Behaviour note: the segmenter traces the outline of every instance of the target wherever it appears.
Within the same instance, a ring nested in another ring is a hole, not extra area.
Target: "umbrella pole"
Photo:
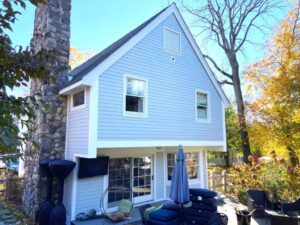
[[[180,221],[181,219],[180,224],[183,225],[184,225],[184,215],[183,208],[184,204],[182,202],[181,205],[181,210]]]

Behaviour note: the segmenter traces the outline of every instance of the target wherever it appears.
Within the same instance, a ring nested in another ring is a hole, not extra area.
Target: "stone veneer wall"
[[[43,159],[64,159],[66,124],[66,98],[58,95],[60,85],[65,79],[63,75],[66,71],[68,64],[69,56],[70,22],[71,0],[48,0],[47,3],[38,5],[35,12],[34,30],[33,37],[31,41],[31,46],[35,53],[43,49],[53,51],[55,55],[55,59],[49,62],[50,70],[50,75],[55,77],[55,80],[48,79],[42,82],[37,80],[31,81],[31,93],[40,93],[43,101],[47,102],[49,107],[44,111],[37,111],[33,129],[33,137],[40,145],[40,149],[35,149],[29,144],[27,145],[24,158],[25,164],[23,204],[24,211],[33,218],[40,204],[45,198],[46,192],[45,183],[46,179],[40,171],[38,162]]]

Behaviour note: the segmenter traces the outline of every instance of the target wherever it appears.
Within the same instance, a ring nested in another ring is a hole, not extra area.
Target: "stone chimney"
[[[40,145],[39,149],[33,148],[29,143],[26,147],[24,159],[25,165],[23,203],[23,208],[27,214],[33,218],[40,204],[46,198],[45,178],[40,172],[39,165],[39,161],[45,159],[64,159],[66,124],[66,98],[58,95],[60,86],[64,80],[64,75],[67,71],[69,58],[70,20],[71,0],[49,0],[44,4],[39,4],[36,9],[35,14],[34,28],[33,37],[31,41],[31,47],[36,53],[43,49],[54,52],[55,58],[49,62],[50,70],[49,76],[55,77],[55,79],[46,79],[46,81],[31,80],[31,94],[38,93],[42,94],[40,98],[48,104],[48,108],[36,112],[36,118],[34,122],[32,134],[34,138]]]

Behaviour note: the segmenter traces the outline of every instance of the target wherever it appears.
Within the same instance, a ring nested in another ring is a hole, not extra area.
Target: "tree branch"
[[[299,17],[300,5],[299,6],[300,3],[298,3],[297,8],[297,14],[294,22],[293,31],[293,36],[295,36],[295,30],[296,30]]]
[[[232,75],[229,74],[220,68],[217,64],[210,56],[203,54],[202,55],[206,58],[210,60],[210,61],[219,72],[223,75],[231,79],[232,81]]]
[[[227,80],[222,80],[224,81],[218,82],[220,85],[221,86],[226,85],[224,84],[233,85],[233,83]]]

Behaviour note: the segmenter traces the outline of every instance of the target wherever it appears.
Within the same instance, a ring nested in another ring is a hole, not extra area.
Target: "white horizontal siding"
[[[104,176],[97,176],[97,177],[78,179],[77,185],[76,202],[75,211],[75,215],[82,212],[87,213],[91,210],[94,209],[99,210],[100,206],[100,199],[102,195],[103,191],[103,182]]]
[[[99,76],[100,81],[99,85],[98,140],[167,140],[223,141],[222,103],[221,98],[206,73],[173,15],[170,16],[105,72]],[[148,118],[132,118],[123,116],[123,77],[124,73],[137,76],[148,79]],[[195,89],[200,89],[210,92],[211,102],[211,123],[202,123],[196,122],[195,107]],[[172,54],[164,51],[164,27],[166,26],[181,33],[182,53],[176,58],[174,63],[171,59]]]
[[[90,90],[88,87],[86,90],[86,104],[84,108],[75,110],[74,111],[70,110],[71,106],[71,100],[70,96],[68,100],[67,131],[67,141],[66,158],[73,160],[74,160],[74,155],[77,154],[88,154],[88,146],[89,124],[90,96]]]

